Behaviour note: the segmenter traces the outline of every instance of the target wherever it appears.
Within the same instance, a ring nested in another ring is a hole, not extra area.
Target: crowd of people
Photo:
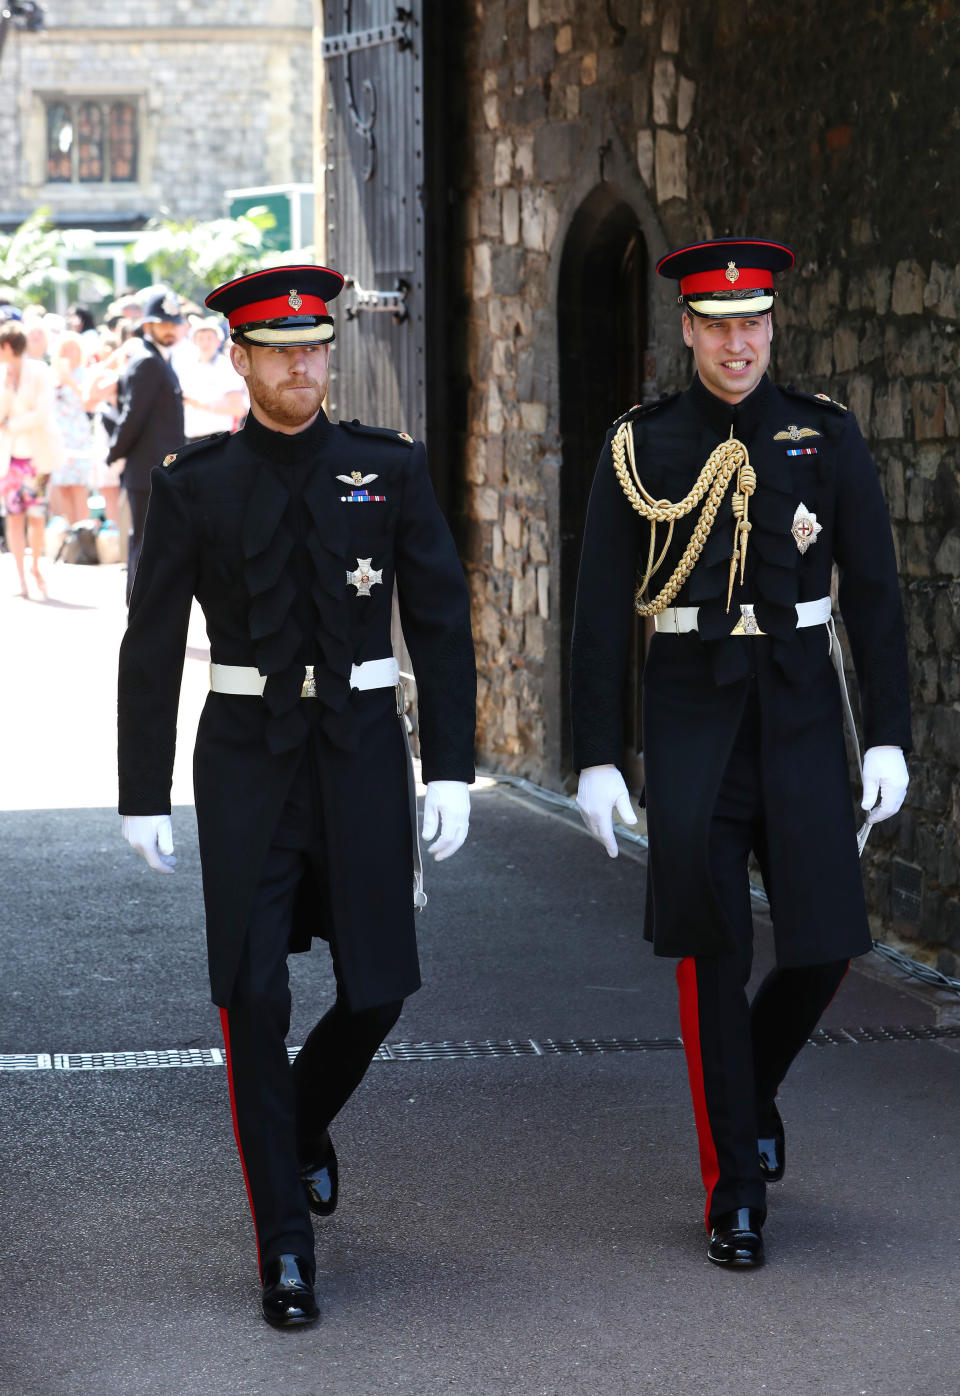
[[[219,317],[209,317],[164,286],[153,286],[110,303],[98,322],[85,304],[73,304],[64,317],[37,303],[22,308],[0,303],[0,510],[3,546],[15,559],[20,596],[48,595],[41,560],[56,555],[65,536],[92,517],[108,531],[129,524],[126,547],[115,532],[117,556],[126,559],[131,584],[149,495],[149,470],[186,441],[237,427],[248,409],[244,383],[231,366]]]

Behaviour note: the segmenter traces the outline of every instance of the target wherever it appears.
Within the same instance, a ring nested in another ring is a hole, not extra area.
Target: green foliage
[[[96,300],[112,293],[112,283],[93,271],[67,268],[64,264],[68,256],[81,257],[95,255],[92,232],[88,230],[56,230],[50,221],[48,209],[42,208],[37,210],[11,234],[0,233],[0,300],[20,306],[35,302],[50,305],[56,286],[63,286],[71,298]]]
[[[191,220],[181,223],[168,219],[153,219],[127,250],[129,259],[147,266],[154,282],[166,285],[183,297],[201,304],[205,296],[213,287],[258,268],[264,260],[263,244],[264,234],[275,226],[276,220],[271,211],[257,207],[236,218],[226,218],[205,222]],[[276,254],[267,255],[271,263],[277,260]]]

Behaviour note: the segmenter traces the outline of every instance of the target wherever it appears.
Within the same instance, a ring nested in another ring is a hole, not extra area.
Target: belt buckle
[[[305,665],[305,676],[302,685],[300,695],[301,698],[317,698],[313,665]]]
[[[403,717],[406,711],[405,690],[402,680],[398,679],[395,686],[396,706],[396,712],[399,717]]]
[[[740,618],[731,632],[731,636],[745,636],[762,635],[766,633],[761,629],[755,616],[753,603],[740,603]]]

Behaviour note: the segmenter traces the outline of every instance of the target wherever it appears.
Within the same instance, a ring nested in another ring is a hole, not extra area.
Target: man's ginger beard
[[[319,412],[326,390],[326,385],[306,373],[288,376],[280,386],[269,385],[259,374],[253,356],[249,355],[249,371],[246,381],[250,397],[271,420],[285,426],[296,427],[308,421]],[[298,391],[284,391],[296,387]]]

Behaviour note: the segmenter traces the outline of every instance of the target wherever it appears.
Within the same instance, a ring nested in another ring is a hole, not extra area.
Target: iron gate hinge
[[[407,303],[411,288],[409,283],[402,278],[397,280],[394,291],[376,290],[364,290],[353,277],[346,277],[344,288],[354,291],[354,303],[345,307],[345,317],[347,321],[356,320],[361,313],[392,313],[394,322],[398,324],[405,322],[409,317]]]
[[[394,21],[362,30],[331,36],[322,40],[322,54],[325,59],[340,57],[356,52],[395,42],[400,52],[412,50],[414,17],[412,10],[397,5]]]

